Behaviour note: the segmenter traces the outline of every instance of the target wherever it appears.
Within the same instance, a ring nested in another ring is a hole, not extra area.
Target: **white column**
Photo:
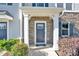
[[[24,43],[28,45],[29,47],[29,19],[28,15],[24,15]]]
[[[58,50],[58,46],[59,34],[59,15],[54,15],[53,20],[53,29],[54,27],[53,32],[53,48],[54,50]]]
[[[22,11],[23,10],[19,9],[19,15],[20,27],[20,37],[19,38],[21,43],[22,39]]]
[[[21,43],[23,38],[22,37],[22,20],[23,22],[22,16],[23,18],[22,14],[22,10],[20,9],[19,8],[19,13],[20,25],[20,37],[19,38]],[[22,7],[22,3],[19,3],[19,7]]]

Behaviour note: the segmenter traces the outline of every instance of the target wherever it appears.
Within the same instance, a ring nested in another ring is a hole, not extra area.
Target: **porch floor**
[[[45,47],[45,48],[41,46],[42,47],[37,48],[39,47],[30,47],[28,56],[58,56],[55,51],[54,51],[52,47]]]

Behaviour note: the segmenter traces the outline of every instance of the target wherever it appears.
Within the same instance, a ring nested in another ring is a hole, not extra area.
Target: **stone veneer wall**
[[[74,24],[74,27],[78,29],[76,30],[79,30],[79,13],[77,12],[65,12],[63,16],[62,15],[61,20],[66,21],[68,21],[69,23],[69,21]]]
[[[67,22],[65,21],[70,22],[74,24],[73,28],[74,32],[73,30],[73,35],[69,37],[64,38],[60,37],[60,39],[58,43],[59,45],[59,50],[56,52],[61,56],[67,56],[72,55],[76,55],[77,51],[76,53],[76,48],[79,48],[79,13],[77,12],[65,12],[63,16],[59,19],[62,19],[59,21],[62,21]],[[77,33],[76,34],[76,32],[77,32]]]
[[[30,45],[34,45],[35,40],[34,39],[34,22],[37,21],[46,21],[47,23],[47,42],[48,44],[52,44],[53,42],[53,36],[52,38],[53,34],[53,23],[52,19],[49,18],[51,17],[43,16],[44,17],[40,16],[42,17],[36,16],[32,17],[31,18],[29,21],[29,43]]]

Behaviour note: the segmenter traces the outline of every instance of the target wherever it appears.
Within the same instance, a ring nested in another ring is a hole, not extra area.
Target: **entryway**
[[[48,16],[34,16],[30,18],[29,23],[29,45],[32,46],[38,46],[36,47],[44,46],[44,47],[48,45],[51,46],[49,45],[53,46],[53,20]]]

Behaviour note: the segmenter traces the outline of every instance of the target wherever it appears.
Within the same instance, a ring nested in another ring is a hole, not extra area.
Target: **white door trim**
[[[34,34],[35,32],[34,37],[34,39],[35,43],[34,41],[35,45],[40,43],[36,43],[36,24],[39,23],[45,23],[45,44],[47,44],[47,25],[46,21],[35,21],[34,26]],[[42,44],[42,43],[41,42],[41,44]]]

